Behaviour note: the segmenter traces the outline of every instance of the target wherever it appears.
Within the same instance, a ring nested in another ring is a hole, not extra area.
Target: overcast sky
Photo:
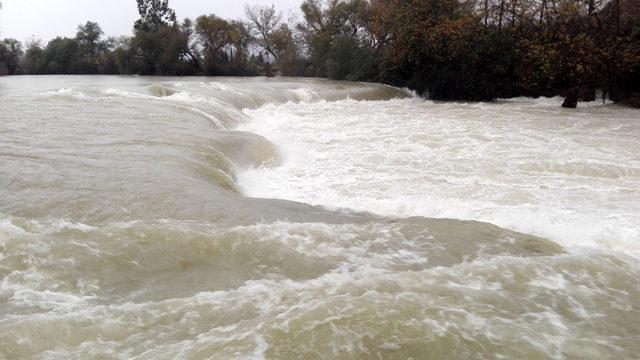
[[[89,20],[98,22],[107,36],[131,34],[134,21],[138,18],[136,0],[0,0],[2,7],[0,11],[0,38],[13,38],[24,41],[31,36],[47,41],[56,36],[74,36],[78,24],[84,23]],[[235,19],[244,18],[244,7],[245,3],[269,5],[275,4],[277,8],[283,12],[285,19],[290,11],[296,12],[302,0],[170,0],[171,7],[175,9],[179,20],[187,17],[194,18],[200,15],[213,13],[221,17]]]

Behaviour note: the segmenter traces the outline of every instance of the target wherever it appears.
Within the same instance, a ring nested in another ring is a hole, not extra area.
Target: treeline
[[[34,40],[23,45],[12,39],[4,39],[0,46],[0,74],[131,74],[154,75],[224,75],[247,76],[259,75],[310,76],[361,81],[373,81],[408,87],[433,99],[446,100],[492,100],[500,97],[561,95],[565,97],[564,106],[575,107],[578,100],[594,100],[598,89],[615,101],[640,104],[640,0],[303,0],[301,7],[302,19],[286,21],[274,7],[246,7],[247,21],[226,20],[210,14],[178,22],[167,0],[137,0],[140,19],[135,23],[133,37],[105,38],[98,24],[91,22],[79,26],[75,38],[55,38],[45,46]]]

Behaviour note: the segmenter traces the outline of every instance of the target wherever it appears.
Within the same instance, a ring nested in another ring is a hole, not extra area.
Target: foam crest
[[[605,105],[595,107],[588,116],[577,112],[569,113],[559,108],[547,109],[544,100],[513,100],[508,107],[498,104],[443,104],[408,99],[379,102],[343,101],[328,103],[269,105],[245,113],[253,119],[239,128],[265,136],[279,147],[283,161],[281,167],[255,168],[239,174],[239,184],[248,196],[289,199],[324,206],[333,209],[347,208],[390,216],[419,216],[469,219],[489,222],[515,230],[546,237],[570,247],[594,247],[640,255],[640,163],[637,155],[640,149],[633,139],[640,135],[640,127],[619,108]]]
[[[301,102],[311,102],[320,100],[320,98],[318,94],[312,90],[304,88],[300,88],[296,89],[290,90]]]
[[[56,98],[63,98],[80,100],[84,100],[89,97],[84,93],[70,88],[60,88],[62,89],[47,91],[40,94],[40,95],[45,97]]]

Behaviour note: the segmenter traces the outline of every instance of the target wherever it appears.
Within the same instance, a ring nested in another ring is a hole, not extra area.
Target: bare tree
[[[273,34],[277,31],[281,23],[282,14],[276,11],[275,6],[245,6],[245,12],[249,21],[248,26],[249,31],[255,42],[267,56],[272,56],[277,63],[279,60],[279,55],[274,43],[274,38]],[[267,75],[269,75],[269,61],[266,59]]]

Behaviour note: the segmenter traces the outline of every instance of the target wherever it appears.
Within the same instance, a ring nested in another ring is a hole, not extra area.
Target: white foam
[[[40,94],[41,96],[50,97],[63,97],[79,99],[86,99],[87,97],[84,93],[70,88],[61,88],[61,89],[49,91]]]
[[[127,91],[125,90],[114,88],[109,88],[104,91],[104,94],[108,96],[120,97],[131,98],[137,98],[135,99],[142,98],[150,99],[157,98],[150,95],[146,95]]]
[[[202,84],[207,87],[213,89],[221,91],[233,91],[234,89],[230,85],[218,82],[214,82],[204,83],[204,82],[200,84]]]
[[[290,90],[288,90],[292,93],[302,102],[311,102],[318,101],[321,99],[318,94],[314,91],[310,89],[304,88],[299,88]]]
[[[241,126],[241,130],[256,132],[278,145],[283,161],[282,166],[250,169],[238,175],[239,185],[248,196],[286,199],[329,207],[369,211],[388,216],[423,216],[481,220],[514,230],[546,237],[573,248],[592,247],[640,255],[640,143],[640,125],[636,120],[637,112],[604,105],[573,112],[546,104],[557,99],[533,100],[517,99],[504,104],[431,103],[418,98],[377,102],[342,101],[327,103],[268,105],[256,110],[244,111],[254,120]]]
[[[12,222],[10,218],[2,218],[0,221],[0,261],[4,256],[4,247],[8,239],[17,237],[18,236],[26,234],[26,231],[22,228],[16,225]]]
[[[564,98],[560,96],[556,96],[552,97],[540,97],[538,98],[520,97],[501,99],[496,100],[499,102],[521,104],[527,106],[547,106],[556,108],[560,106],[564,102]],[[607,105],[612,105],[615,103],[607,98],[603,103],[602,98],[598,98],[594,101],[583,101],[579,102],[577,106],[578,108],[587,107],[591,107]]]
[[[21,235],[26,233],[24,229],[20,227],[15,225],[9,218],[4,218],[0,220],[0,239],[5,238],[12,236],[14,236]]]

